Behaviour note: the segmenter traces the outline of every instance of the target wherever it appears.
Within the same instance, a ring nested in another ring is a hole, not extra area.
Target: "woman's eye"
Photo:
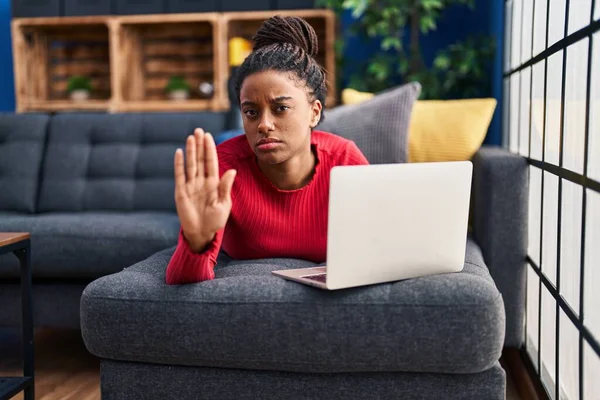
[[[249,117],[253,117],[257,115],[256,110],[250,109],[244,111],[244,114]]]
[[[277,107],[277,112],[283,112],[289,109],[290,107],[282,105],[281,105]]]

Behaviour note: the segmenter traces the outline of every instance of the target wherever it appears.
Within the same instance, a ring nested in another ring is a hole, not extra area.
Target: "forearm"
[[[222,240],[223,232],[221,229],[215,236],[213,240],[204,245],[196,244],[194,246],[202,246],[201,252],[196,252],[200,249],[192,249],[182,230],[180,233],[177,247],[166,269],[166,283],[170,285],[180,284],[193,283],[214,279],[214,268]]]

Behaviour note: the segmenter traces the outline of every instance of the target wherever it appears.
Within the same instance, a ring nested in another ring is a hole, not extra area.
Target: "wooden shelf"
[[[80,17],[47,17],[25,18],[16,18],[12,20],[13,27],[27,26],[32,27],[70,26],[71,24],[72,26],[107,24],[113,16],[82,16]]]
[[[334,52],[335,16],[331,10],[281,10],[275,11],[147,15],[30,18],[12,20],[13,54],[17,111],[106,110],[112,112],[198,111],[203,110],[224,111],[230,109],[228,92],[229,64],[228,40],[236,35],[251,39],[264,20],[274,15],[295,15],[306,19],[315,29],[320,39],[317,61],[329,71],[329,94],[326,106],[331,107],[335,98],[335,56]],[[93,86],[92,99],[85,102],[71,102],[67,93],[67,80],[74,75],[90,76]],[[164,90],[170,76],[183,75],[191,86],[191,95],[189,101],[170,101]],[[212,97],[207,99],[196,90],[204,82],[212,83],[214,89]]]
[[[187,13],[185,14],[159,14],[137,15],[132,15],[116,17],[116,19],[122,24],[130,24],[134,25],[153,24],[171,23],[192,22],[217,22],[221,17],[221,13]]]
[[[49,111],[53,112],[68,111],[109,111],[111,102],[108,100],[91,100],[81,101],[59,100],[49,100],[47,101],[31,101],[24,105],[25,111]]]
[[[159,100],[155,101],[135,101],[125,102],[117,106],[117,110],[124,112],[164,112],[187,111],[209,110],[212,106],[212,100],[194,100],[176,101],[166,100],[162,101]]]

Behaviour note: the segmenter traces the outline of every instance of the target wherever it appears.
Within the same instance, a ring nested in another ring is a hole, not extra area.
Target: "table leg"
[[[21,265],[21,279],[22,319],[22,336],[24,363],[24,376],[31,377],[31,383],[24,391],[24,400],[34,400],[34,347],[33,324],[32,301],[31,263],[30,246],[30,242],[27,241],[26,246],[20,250],[14,251],[19,260]]]

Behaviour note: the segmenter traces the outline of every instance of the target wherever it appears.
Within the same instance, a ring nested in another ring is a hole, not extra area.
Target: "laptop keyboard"
[[[302,278],[308,279],[324,283],[326,283],[326,278],[327,274],[325,273],[321,273],[319,274],[306,275],[300,277]]]

